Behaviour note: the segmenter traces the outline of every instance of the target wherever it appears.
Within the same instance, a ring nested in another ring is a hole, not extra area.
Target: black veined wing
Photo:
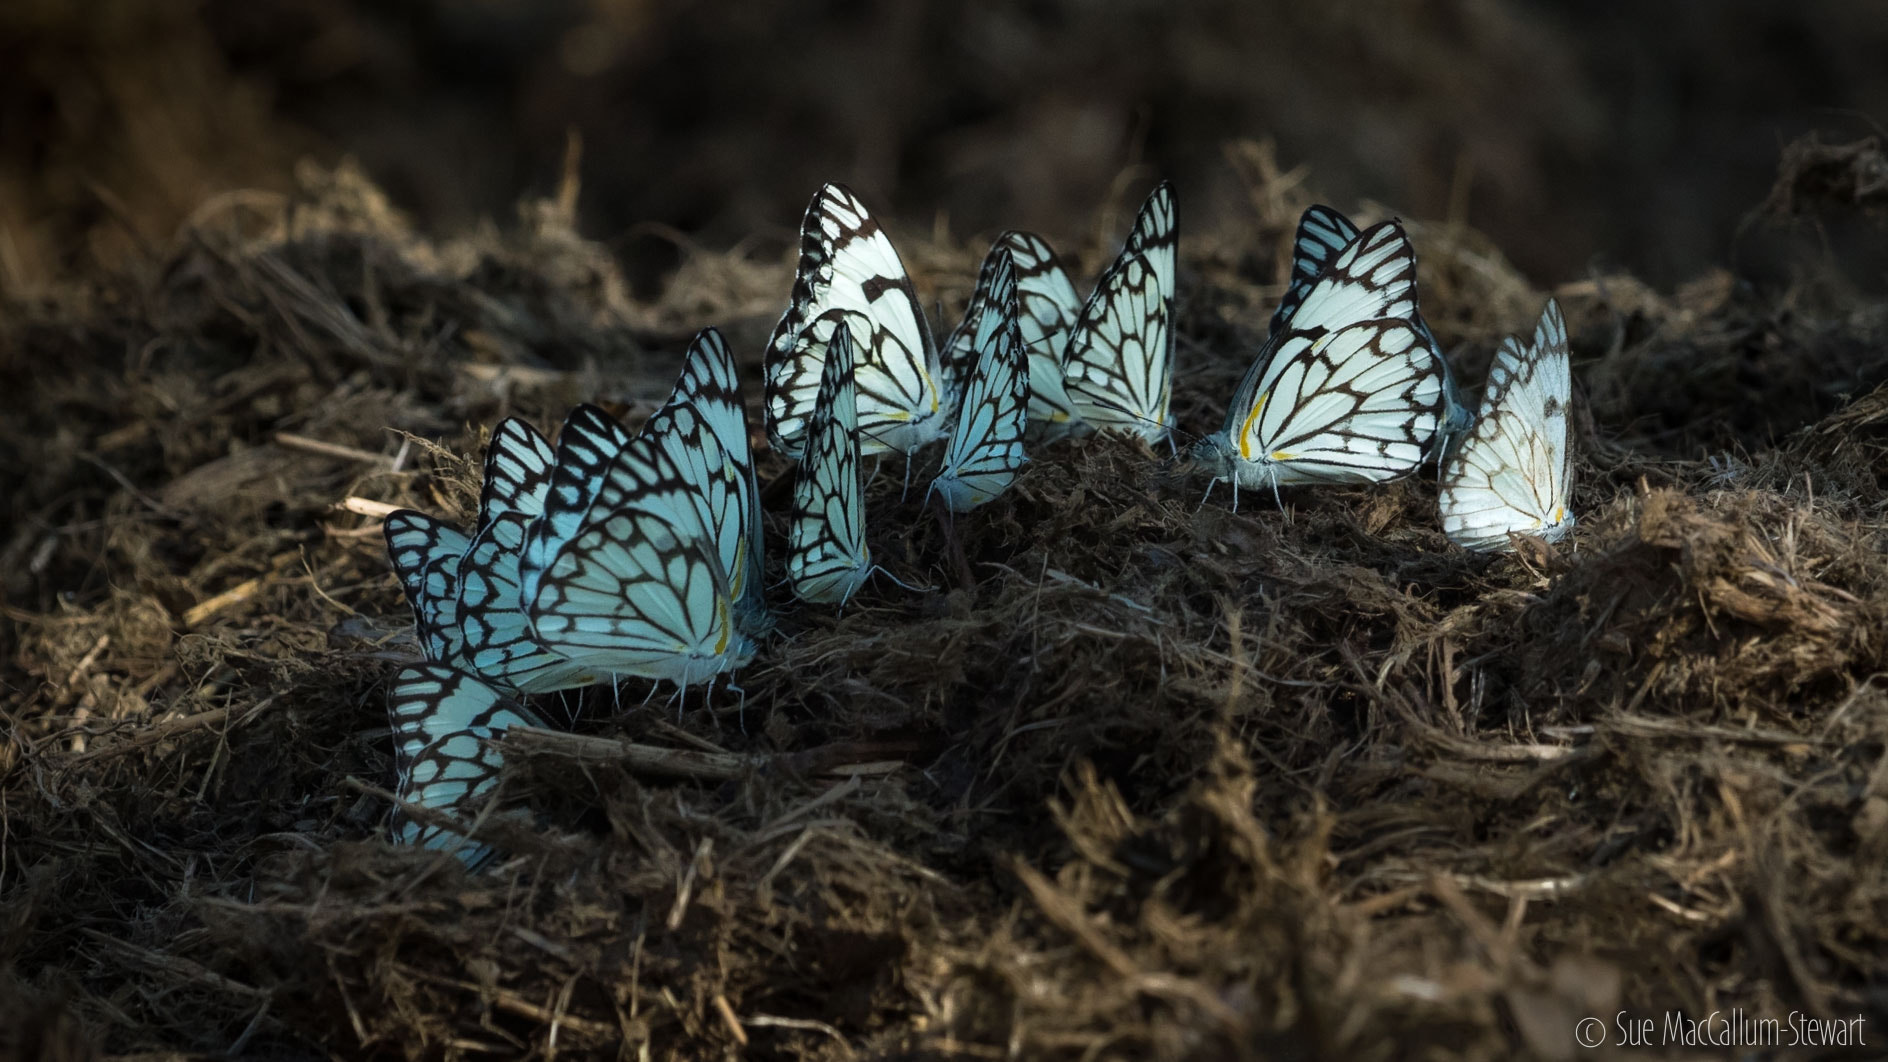
[[[1288,287],[1271,319],[1270,334],[1275,335],[1285,327],[1324,268],[1358,236],[1359,230],[1345,215],[1328,206],[1314,205],[1303,212],[1295,234]]]
[[[1479,551],[1511,548],[1510,533],[1535,535],[1553,542],[1566,536],[1575,524],[1568,507],[1572,460],[1568,444],[1568,406],[1572,395],[1567,332],[1559,307],[1551,299],[1543,312],[1530,344],[1514,336],[1505,341],[1492,365],[1476,421],[1459,448],[1444,461],[1440,499],[1441,520],[1446,536],[1456,543]]]
[[[550,484],[544,499],[542,516],[531,522],[520,560],[520,589],[522,601],[528,604],[538,596],[541,578],[554,557],[577,532],[593,496],[602,484],[604,471],[633,438],[615,418],[600,408],[589,404],[579,406],[568,415],[558,435]]]
[[[998,248],[996,265],[980,279],[978,293],[971,303],[973,318],[968,316],[961,331],[969,333],[971,347],[978,355],[965,372],[966,377],[941,471],[930,485],[951,512],[965,512],[998,496],[1011,484],[1025,459],[1022,439],[1029,403],[1030,368],[1019,323],[1016,277],[1010,254]]]
[[[708,525],[716,531],[719,555],[733,595],[740,604],[745,623],[764,625],[766,612],[761,590],[763,569],[762,534],[758,485],[747,431],[747,420],[732,352],[719,332],[709,327],[697,335],[687,351],[681,375],[667,403],[648,419],[640,434],[656,438],[706,502]]]
[[[510,509],[499,513],[479,531],[459,565],[457,616],[462,635],[464,666],[486,681],[528,694],[588,686],[606,677],[594,669],[577,664],[537,643],[524,609],[518,568],[531,521],[536,515]]]
[[[980,353],[975,344],[974,326],[984,312],[980,300],[985,299],[998,256],[1009,253],[1014,271],[1020,332],[1027,354],[1029,373],[1029,422],[1043,439],[1052,439],[1072,429],[1077,417],[1063,385],[1062,356],[1083,303],[1050,245],[1041,236],[1012,230],[999,237],[983,261],[976,291],[961,323],[945,345],[946,372],[956,396]],[[961,404],[954,396],[952,408]]]
[[[1170,185],[1163,182],[1144,203],[1125,248],[1102,276],[1082,309],[1063,354],[1063,386],[1078,417],[1094,428],[1113,429],[1154,441],[1168,434],[1172,384],[1173,304],[1177,227],[1174,196]]]
[[[1272,318],[1270,334],[1277,335],[1296,314],[1297,308],[1326,266],[1358,236],[1359,230],[1345,215],[1331,207],[1315,204],[1303,213],[1295,236],[1288,288]],[[1439,462],[1453,440],[1460,439],[1474,417],[1463,400],[1451,366],[1419,308],[1411,318],[1438,362],[1443,376],[1444,413],[1431,453]]]
[[[416,631],[423,652],[429,659],[452,664],[464,662],[464,646],[458,626],[456,610],[460,563],[471,542],[464,532],[436,518],[414,510],[400,510],[388,515],[383,525],[390,560],[414,615]]]
[[[704,516],[705,502],[657,439],[642,435],[623,447],[604,471],[573,534],[550,559],[534,595],[526,598],[526,611],[539,644],[580,666],[604,674],[630,674],[690,685],[745,663],[752,655],[752,642],[734,628],[732,600],[715,533]]]
[[[835,337],[825,359],[818,397],[810,419],[805,454],[796,475],[787,562],[787,578],[795,595],[806,601],[844,604],[867,578],[873,565],[864,537],[865,518],[853,368],[852,330],[840,321],[828,331]]]
[[[490,741],[512,726],[544,727],[539,718],[470,675],[441,664],[429,663],[404,668],[396,677],[389,692],[389,716],[393,734],[397,775],[396,793],[403,801],[473,821],[496,783],[503,758]],[[397,814],[393,836],[404,844],[453,851],[470,866],[478,866],[491,856],[490,848],[436,825],[427,825]]]
[[[1412,319],[1416,306],[1415,254],[1399,223],[1386,222],[1361,233],[1327,266],[1303,297],[1286,328],[1270,338],[1237,389],[1222,430],[1196,446],[1194,454],[1220,478],[1238,485],[1269,487],[1312,482],[1354,483],[1386,481],[1409,473],[1421,462],[1437,430],[1442,404],[1441,365]]]
[[[852,331],[862,453],[913,452],[942,433],[941,365],[937,349],[905,268],[885,231],[848,188],[828,183],[814,197],[803,220],[801,255],[789,307],[775,328],[767,351],[767,428],[774,448],[796,459],[803,450],[835,324],[846,323]],[[849,311],[837,317],[832,310]]]
[[[503,513],[518,512],[534,517],[542,513],[551,484],[556,457],[555,451],[539,432],[529,424],[516,418],[507,418],[495,429],[486,454],[478,524],[481,529]]]

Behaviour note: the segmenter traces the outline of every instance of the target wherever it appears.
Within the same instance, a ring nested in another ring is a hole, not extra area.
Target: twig
[[[740,1046],[745,1047],[749,1041],[741,1022],[724,996],[718,992],[714,998],[715,1006],[721,1017]]]
[[[884,763],[888,756],[917,751],[914,743],[839,743],[785,755],[769,756],[684,750],[637,744],[620,740],[531,727],[516,726],[508,728],[504,739],[507,749],[582,761],[618,763],[634,771],[669,777],[711,781],[736,780],[758,772],[774,770],[803,774],[848,775],[885,772]]]
[[[392,513],[400,510],[405,507],[356,496],[349,496],[336,506],[341,509],[360,515],[383,519]]]
[[[391,465],[393,461],[391,457],[340,444],[332,443],[288,432],[277,432],[272,439],[279,446],[289,449],[361,463]]]

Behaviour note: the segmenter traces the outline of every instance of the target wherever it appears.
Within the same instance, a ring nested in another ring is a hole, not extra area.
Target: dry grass
[[[529,208],[515,228],[442,243],[419,238],[356,173],[308,173],[297,197],[231,197],[204,207],[152,268],[5,307],[0,475],[15,516],[0,538],[7,647],[0,770],[0,1034],[30,1058],[163,1050],[301,1055],[543,1053],[840,1058],[1567,1058],[1577,1016],[1727,1008],[1880,1017],[1888,950],[1888,699],[1884,306],[1815,307],[1710,278],[1668,297],[1617,276],[1563,287],[1586,404],[1574,548],[1487,559],[1449,549],[1435,526],[1432,483],[1306,493],[1232,514],[1155,456],[1106,440],[1049,447],[1003,501],[955,523],[976,584],[958,585],[944,532],[884,467],[870,489],[874,551],[916,594],[880,583],[844,614],[792,610],[741,686],[674,710],[595,692],[569,705],[581,733],[700,753],[718,768],[657,770],[610,742],[519,742],[505,793],[538,823],[494,822],[515,858],[481,877],[381,837],[391,770],[381,685],[412,645],[375,521],[336,507],[350,495],[465,515],[484,426],[515,413],[549,428],[572,402],[602,396],[639,417],[660,398],[690,331],[723,325],[753,365],[790,267],[694,251],[659,303],[632,302],[606,254],[571,233],[571,195]],[[1235,149],[1255,206],[1252,230],[1188,240],[1178,407],[1187,425],[1207,426],[1260,334],[1279,274],[1270,252],[1305,198],[1255,147]],[[1426,304],[1476,381],[1495,338],[1528,323],[1542,299],[1472,232],[1421,225]],[[981,247],[910,241],[921,287],[960,299]]]

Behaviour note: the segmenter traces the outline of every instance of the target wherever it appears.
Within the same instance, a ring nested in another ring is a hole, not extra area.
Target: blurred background
[[[518,197],[555,189],[570,131],[582,136],[580,228],[609,247],[644,291],[676,260],[672,229],[713,247],[786,248],[808,196],[822,180],[843,179],[903,225],[965,237],[1025,226],[1065,244],[1089,238],[1160,172],[1176,179],[1192,232],[1250,207],[1227,150],[1232,140],[1273,141],[1280,167],[1341,208],[1372,199],[1405,216],[1461,220],[1491,236],[1537,284],[1623,267],[1665,289],[1720,263],[1756,277],[1787,275],[1787,260],[1744,220],[1770,189],[1782,145],[1815,128],[1838,140],[1872,134],[1888,103],[1888,16],[1879,0],[1414,0],[1384,4],[1290,0],[793,1],[515,0],[9,0],[0,7],[0,279],[68,276],[163,243],[207,196],[236,187],[290,190],[296,161],[353,158],[429,231],[448,232],[488,218],[508,223]],[[1860,256],[1859,283],[1880,285],[1881,248],[1821,234],[1827,254]]]

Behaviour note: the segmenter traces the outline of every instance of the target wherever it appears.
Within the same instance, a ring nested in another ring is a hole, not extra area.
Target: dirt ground
[[[427,239],[358,170],[303,167],[294,193],[220,195],[139,265],[8,297],[0,333],[0,477],[13,510],[0,544],[6,648],[0,665],[0,1055],[62,1059],[175,1052],[263,1057],[620,1056],[659,1058],[1570,1059],[1580,1017],[1714,1012],[1866,1018],[1865,1043],[1888,1041],[1888,526],[1888,302],[1811,282],[1762,291],[1715,270],[1669,293],[1614,274],[1553,287],[1568,312],[1578,385],[1576,535],[1561,547],[1483,558],[1447,546],[1425,477],[1377,490],[1304,490],[1233,513],[1162,455],[1102,439],[1048,447],[1005,499],[956,522],[976,583],[956,578],[943,531],[885,468],[869,489],[873,552],[912,592],[880,580],[843,614],[792,607],[739,686],[677,708],[636,688],[545,705],[580,736],[509,744],[504,800],[532,817],[500,829],[514,856],[486,874],[385,841],[391,768],[384,685],[415,647],[375,520],[338,507],[349,496],[467,516],[484,432],[506,414],[552,429],[570,404],[601,397],[635,420],[659,403],[692,331],[714,323],[735,340],[757,405],[760,347],[790,284],[790,260],[689,248],[656,299],[633,299],[608,250],[574,235],[581,189],[524,205],[515,224]],[[1311,194],[1250,143],[1236,145],[1247,223],[1183,238],[1177,412],[1194,431],[1214,425],[1277,296],[1284,235]],[[1475,231],[1413,221],[1429,318],[1473,385],[1501,335],[1530,325],[1544,297]],[[1866,144],[1791,148],[1763,216],[1769,224],[1830,210],[1859,227],[1885,198],[1880,150]],[[961,307],[982,243],[897,232],[925,300]],[[1867,1057],[1871,1048],[1763,1050],[1752,1058]],[[771,487],[767,517],[777,543],[786,499]],[[1090,274],[1107,248],[1067,248]]]

